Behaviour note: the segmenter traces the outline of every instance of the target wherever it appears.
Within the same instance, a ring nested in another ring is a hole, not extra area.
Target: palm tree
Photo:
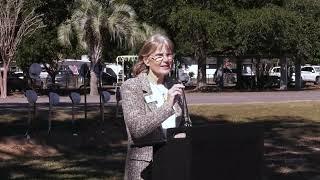
[[[93,70],[93,67],[100,62],[102,54],[103,44],[108,37],[110,37],[112,41],[116,41],[120,46],[124,46],[127,48],[133,47],[136,42],[140,42],[146,38],[145,32],[142,31],[136,20],[136,14],[134,10],[131,6],[124,4],[118,4],[111,0],[107,0],[104,4],[94,0],[77,0],[78,5],[73,12],[70,19],[69,19],[60,26],[58,32],[58,37],[60,42],[65,45],[71,45],[70,40],[75,36],[81,47],[87,50],[91,63],[91,68],[90,73],[91,77],[90,84],[90,95],[94,95],[98,94],[97,85],[97,77]]]

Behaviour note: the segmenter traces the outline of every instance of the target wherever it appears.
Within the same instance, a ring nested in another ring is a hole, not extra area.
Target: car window
[[[217,65],[215,64],[208,64],[206,65],[208,69],[217,69]]]
[[[252,64],[243,64],[242,69],[242,73],[248,73],[248,74],[252,73]]]
[[[320,67],[315,67],[313,68],[317,71],[315,72],[320,72]]]
[[[301,71],[305,71],[312,72],[313,68],[311,67],[303,67],[302,69],[301,67]]]

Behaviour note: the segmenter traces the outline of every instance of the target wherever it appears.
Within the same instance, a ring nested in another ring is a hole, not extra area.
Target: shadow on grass
[[[249,121],[262,126],[264,130],[264,178],[272,180],[303,180],[318,179],[320,176],[320,123],[306,120],[300,117],[284,116],[270,116],[256,119],[249,119]],[[223,115],[219,115],[209,119],[201,116],[191,115],[194,125],[212,124],[233,123],[226,120],[228,117]]]
[[[31,139],[28,141],[24,135],[26,129],[27,115],[26,106],[17,107],[9,105],[8,109],[0,110],[1,117],[6,116],[15,116],[14,120],[8,121],[0,120],[0,179],[86,179],[90,178],[107,179],[122,179],[125,161],[126,147],[126,133],[123,120],[114,118],[115,107],[111,106],[106,108],[105,123],[101,123],[98,108],[91,105],[89,109],[90,118],[86,120],[82,118],[77,121],[76,127],[78,134],[74,136],[71,125],[71,115],[63,118],[67,120],[54,119],[52,131],[50,135],[47,134],[47,110],[41,106],[38,114],[40,123],[36,125],[31,134]],[[249,119],[249,121],[254,122],[262,126],[264,130],[264,176],[270,180],[308,180],[320,175],[320,123],[308,121],[299,117],[287,116],[272,116],[256,119]],[[227,116],[221,115],[216,116],[211,119],[202,116],[190,115],[194,125],[230,123]],[[69,113],[71,109],[65,109]],[[58,117],[59,113],[54,115]]]
[[[52,123],[52,130],[50,134],[47,133],[47,121],[48,113],[46,107],[39,107],[37,114],[37,118],[30,133],[31,139],[27,139],[25,135],[28,116],[26,107],[20,105],[20,107],[9,106],[5,109],[0,110],[1,117],[5,116],[16,116],[12,120],[6,121],[2,118],[0,122],[0,179],[87,179],[91,178],[106,179],[122,179],[124,167],[126,150],[126,135],[123,120],[114,118],[115,107],[110,106],[106,107],[105,119],[102,123],[98,108],[93,106],[89,107],[88,114],[88,119],[84,120],[83,115],[77,115],[82,118],[76,120],[75,126],[71,126],[71,109],[65,109],[68,114],[62,117],[67,120],[59,120],[61,109],[55,113]]]

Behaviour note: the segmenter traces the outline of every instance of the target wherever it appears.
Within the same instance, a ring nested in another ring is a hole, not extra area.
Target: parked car
[[[307,65],[301,67],[301,83],[304,84],[307,82],[311,82],[315,84],[320,84],[320,66]],[[281,68],[280,66],[276,66],[276,67],[271,68],[269,72],[269,76],[274,76],[280,78],[281,76]],[[295,82],[295,73],[292,73],[292,76],[290,77],[291,82]]]
[[[242,68],[241,73],[242,76],[246,76],[250,77],[255,76],[256,72],[255,73],[255,69],[252,63],[248,64],[242,64]]]
[[[106,67],[103,73],[102,74],[102,84],[105,85],[114,85],[117,81],[117,75],[115,71],[113,69]],[[124,71],[120,70],[118,75],[119,75],[123,73],[120,73]]]
[[[22,91],[26,89],[27,89],[28,85],[26,80],[21,78],[21,74],[18,74],[11,72],[8,73],[7,82],[7,90],[9,93],[12,92],[18,91]]]
[[[55,84],[59,86],[60,88],[77,87],[77,86],[76,82],[77,78],[74,78],[72,71],[69,69],[65,70],[60,70],[57,74],[55,78]]]
[[[306,65],[301,67],[301,82],[303,85],[307,82],[310,82],[316,84],[320,84],[320,66]],[[294,74],[293,72],[292,77],[293,83],[295,80],[295,72]]]
[[[234,69],[224,68],[224,83],[227,84],[235,84],[237,81],[237,69]]]
[[[281,67],[279,66],[274,67],[270,68],[269,72],[269,76],[275,76],[280,78],[281,76]]]
[[[236,85],[237,81],[237,69],[224,68],[220,68],[215,72],[214,79],[215,83],[218,84],[222,85],[221,78],[223,76],[223,84],[226,86],[232,86]],[[222,73],[223,70],[223,74]]]
[[[73,74],[71,70],[67,69],[68,70],[60,70],[56,76],[55,79],[55,85],[59,88],[81,88],[83,85],[83,78],[80,78],[80,76],[76,75]],[[102,86],[103,85],[112,85],[117,82],[117,77],[113,71],[111,70],[113,69],[110,69],[105,72],[102,72],[101,77]],[[88,87],[89,85],[90,79],[90,75],[86,83]]]
[[[20,79],[25,79],[25,76],[23,72],[21,71],[16,71],[18,72],[14,72],[12,73],[16,75],[14,76],[16,76]]]
[[[280,80],[281,76],[281,67],[279,66],[274,66],[276,67],[272,67],[269,71],[269,76],[274,77],[278,77]],[[293,71],[295,70],[288,68],[288,80],[293,82],[294,80],[294,76]],[[289,77],[290,75],[291,73],[291,77]]]
[[[304,82],[313,82],[315,84],[320,84],[320,66],[303,66],[301,69],[301,77]]]

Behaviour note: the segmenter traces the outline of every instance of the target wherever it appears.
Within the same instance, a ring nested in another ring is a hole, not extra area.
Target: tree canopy
[[[124,0],[116,0],[117,3],[126,3],[132,7],[137,15],[135,18],[139,24],[126,21],[126,24],[135,24],[134,28],[143,29],[147,29],[140,24],[144,23],[151,24],[162,28],[175,43],[175,50],[177,55],[192,56],[198,61],[199,67],[199,81],[205,84],[205,71],[206,57],[213,55],[229,55],[238,56],[255,55],[279,57],[282,56],[290,56],[302,59],[305,63],[316,62],[320,57],[319,45],[320,31],[320,25],[319,21],[320,11],[320,2],[316,0],[223,0],[212,0],[206,1],[200,0],[138,0],[134,1]],[[37,36],[38,41],[41,37],[52,36],[52,39],[43,46],[57,47],[53,39],[56,33],[48,31],[54,31],[56,27],[67,19],[72,17],[77,7],[77,2],[70,1],[54,0],[46,1],[38,0],[42,2],[38,10],[44,14],[44,21],[47,26],[52,28],[47,28],[42,36]],[[106,39],[103,41],[106,51],[102,52],[103,56],[109,59],[113,59],[118,52],[135,52],[139,49],[140,43],[133,46],[118,46],[125,41],[110,41],[117,34],[102,33],[101,38]],[[106,1],[97,0],[98,4],[103,4],[91,13],[98,17],[101,8],[107,6]],[[48,57],[49,55],[45,52],[53,53],[53,51],[47,51],[40,54]],[[73,47],[75,51],[80,52],[78,47]],[[69,54],[70,57],[70,52],[62,51],[62,54]],[[32,3],[37,0],[28,0]],[[103,23],[108,21],[95,21]],[[128,39],[129,44],[132,39]],[[49,9],[47,12],[43,9]],[[94,38],[100,37],[95,35]],[[38,42],[46,42],[41,40]],[[40,51],[34,53],[40,53]]]
[[[53,0],[49,1],[45,0],[28,0],[28,6],[31,8],[35,8],[35,12],[39,14],[43,14],[42,21],[45,26],[41,31],[37,31],[33,36],[28,38],[24,40],[20,46],[16,59],[18,65],[26,72],[32,63],[39,63],[44,65],[44,67],[50,76],[53,83],[55,82],[55,77],[57,73],[58,67],[58,61],[64,58],[75,58],[79,56],[85,52],[80,50],[73,42],[74,45],[68,48],[63,47],[58,41],[57,30],[58,25],[59,25],[70,16],[70,10],[73,5],[73,1]]]
[[[19,46],[23,40],[26,36],[30,36],[37,30],[42,28],[43,26],[41,19],[41,15],[34,14],[34,9],[28,9],[26,4],[25,4],[24,0],[2,0],[0,3],[0,53],[2,64],[2,72],[0,72],[0,90],[1,98],[6,98],[7,94],[7,75],[10,63],[16,56],[17,50]]]

